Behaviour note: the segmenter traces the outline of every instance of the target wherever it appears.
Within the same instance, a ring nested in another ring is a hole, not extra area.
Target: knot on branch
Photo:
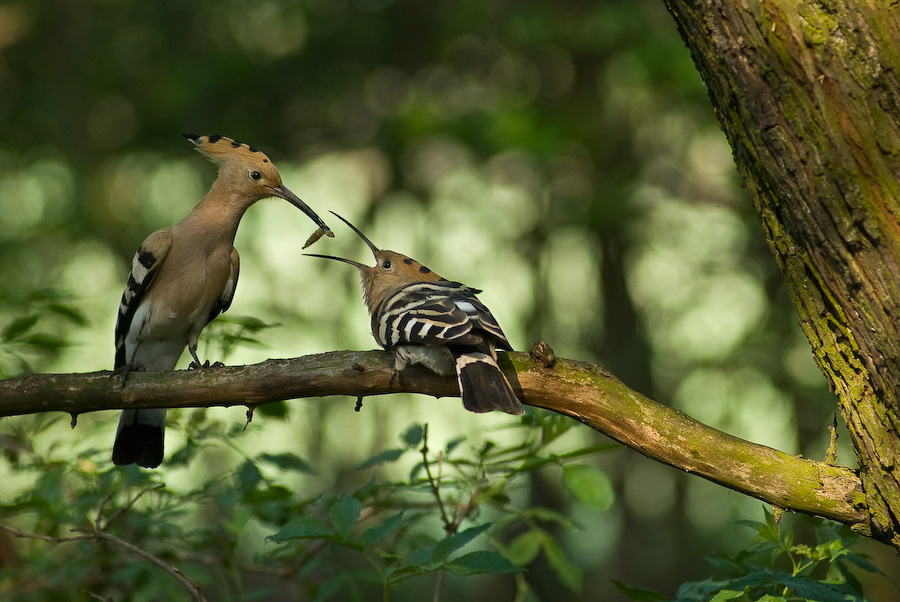
[[[547,368],[553,368],[555,365],[557,360],[554,352],[547,342],[542,339],[538,339],[533,344],[529,352],[530,356]]]

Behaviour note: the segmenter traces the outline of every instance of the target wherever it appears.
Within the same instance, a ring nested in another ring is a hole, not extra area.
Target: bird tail
[[[112,460],[115,465],[137,464],[146,468],[155,468],[161,464],[164,453],[164,437],[166,409],[146,409],[142,410],[122,410],[114,444]]]
[[[467,410],[477,413],[483,413],[496,410],[519,416],[525,412],[521,403],[516,397],[511,386],[492,355],[479,351],[454,352],[453,353],[463,405]]]

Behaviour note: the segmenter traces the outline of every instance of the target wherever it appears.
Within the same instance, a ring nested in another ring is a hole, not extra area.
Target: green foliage
[[[561,471],[567,488],[593,508],[613,503],[600,470],[584,463],[587,457],[618,447],[605,443],[556,452],[571,421],[549,413],[529,410],[525,417],[502,430],[511,444],[489,439],[477,444],[463,436],[431,450],[427,425],[413,424],[398,436],[399,446],[359,464],[360,485],[346,491],[312,490],[291,484],[315,476],[311,463],[291,453],[242,456],[228,470],[184,489],[163,484],[160,472],[109,466],[106,449],[90,451],[76,462],[52,462],[26,446],[53,426],[53,420],[35,420],[5,441],[6,468],[19,477],[33,474],[34,484],[0,506],[0,539],[16,535],[14,550],[22,566],[0,569],[0,597],[5,601],[75,600],[87,595],[105,599],[184,599],[189,583],[179,581],[178,574],[197,584],[207,600],[279,599],[302,592],[312,600],[365,600],[410,595],[430,576],[431,588],[441,588],[440,573],[464,577],[476,574],[511,575],[521,599],[530,592],[526,570],[542,553],[561,582],[575,592],[581,587],[581,572],[550,527],[579,528],[573,521],[556,511],[528,504],[526,493],[536,471]],[[241,430],[219,437],[199,409],[187,422],[188,445],[174,453],[169,467],[201,461],[207,452],[217,453],[218,440],[238,452]],[[402,466],[412,460],[407,479],[386,479],[384,473]]]
[[[807,600],[821,602],[865,602],[861,584],[850,568],[876,573],[882,573],[865,555],[851,549],[863,539],[847,527],[819,519],[804,517],[813,527],[818,543],[811,545],[794,543],[793,520],[779,520],[765,508],[765,522],[744,520],[737,523],[754,529],[757,533],[746,547],[733,556],[718,556],[709,561],[721,576],[697,582],[684,583],[679,589],[675,602],[798,602]],[[638,602],[653,602],[667,599],[661,594],[629,587],[616,581],[615,586],[631,600]]]
[[[65,335],[61,334],[66,325],[84,326],[88,323],[83,315],[73,304],[73,298],[69,293],[56,289],[49,288],[39,290],[20,296],[0,295],[0,378],[5,378],[33,371],[30,358],[52,359],[68,344]]]
[[[279,326],[275,323],[267,323],[257,318],[251,316],[233,315],[226,313],[220,315],[203,329],[201,339],[204,344],[206,357],[214,357],[218,361],[224,362],[240,347],[244,346],[261,348],[266,346],[257,336],[264,331]]]

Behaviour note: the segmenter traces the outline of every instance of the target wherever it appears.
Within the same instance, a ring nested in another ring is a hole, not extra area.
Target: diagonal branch
[[[649,457],[785,509],[817,515],[850,525],[860,533],[871,535],[860,478],[854,470],[791,455],[737,438],[705,425],[676,410],[656,403],[629,388],[594,364],[570,360],[539,361],[527,353],[510,353],[499,360],[524,403],[567,415]],[[393,363],[390,354],[380,351],[337,351],[283,360],[269,360],[255,365],[168,372],[132,373],[124,390],[120,379],[105,372],[82,374],[33,374],[0,382],[0,417],[57,410],[74,414],[127,407],[185,407],[246,405],[251,407],[285,399],[339,395],[355,397],[401,392],[421,393],[438,397],[459,395],[455,380],[412,366],[393,379]]]

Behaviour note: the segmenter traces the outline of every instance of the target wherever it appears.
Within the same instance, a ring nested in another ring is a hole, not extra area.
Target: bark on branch
[[[780,507],[832,519],[853,526],[860,534],[871,535],[860,479],[853,470],[795,456],[734,437],[703,424],[678,411],[656,403],[630,389],[594,364],[562,359],[551,361],[536,348],[530,353],[501,354],[500,363],[524,403],[567,415],[654,459]],[[121,379],[106,372],[83,374],[34,374],[0,382],[0,415],[5,416],[60,410],[75,415],[86,412],[132,407],[254,406],[286,399],[335,395],[367,396],[401,392],[421,393],[438,397],[459,395],[455,381],[412,366],[393,378],[391,355],[381,351],[338,351],[284,360],[271,360],[253,365],[170,372],[132,373],[125,388],[121,388]]]

